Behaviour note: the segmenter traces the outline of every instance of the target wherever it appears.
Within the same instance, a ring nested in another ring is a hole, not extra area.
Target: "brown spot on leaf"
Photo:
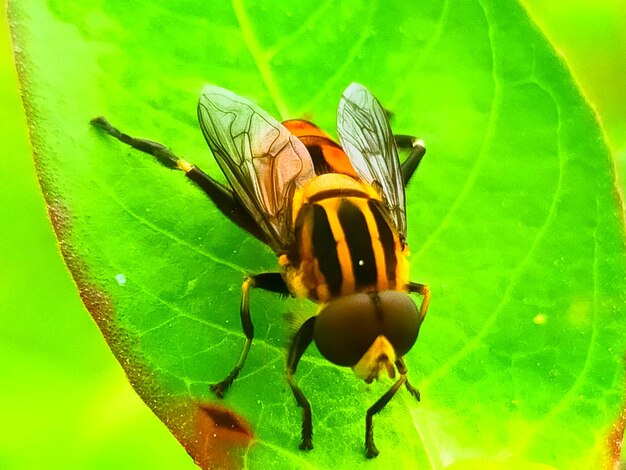
[[[608,450],[609,462],[606,468],[612,470],[620,468],[620,458],[626,422],[626,407],[624,408],[617,421],[614,424],[608,437]]]
[[[626,429],[626,381],[624,387],[624,400],[621,411],[608,434],[607,441],[607,470],[616,470],[621,468],[622,461],[620,460],[625,429]],[[625,355],[624,360],[625,370],[626,368],[626,357]]]
[[[183,443],[188,452],[202,469],[237,469],[242,467],[241,461],[243,452],[252,442],[253,436],[250,426],[242,417],[223,407],[212,403],[197,403],[195,414],[195,437]]]

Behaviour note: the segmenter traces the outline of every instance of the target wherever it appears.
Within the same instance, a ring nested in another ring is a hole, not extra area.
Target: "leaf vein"
[[[324,85],[310,100],[300,107],[300,110],[294,115],[302,115],[311,110],[319,100],[326,96],[332,86],[346,71],[352,64],[356,58],[364,43],[370,36],[370,31],[373,19],[377,10],[378,0],[370,2],[367,18],[360,31],[359,36],[350,49],[345,59],[332,75],[325,81]]]
[[[120,198],[112,191],[107,189],[108,194],[112,200],[128,214],[142,224],[151,229],[156,233],[160,234],[189,249],[190,250],[203,256],[215,263],[229,268],[235,271],[242,273],[246,272],[244,268],[226,260],[220,258],[180,238],[174,234],[163,229],[144,217],[140,215],[124,204]]]
[[[301,24],[299,28],[288,35],[283,36],[280,40],[271,47],[266,50],[265,55],[265,59],[269,61],[296,40],[296,39],[307,31],[313,29],[313,25],[323,18],[328,8],[335,3],[334,0],[326,0],[321,6],[317,6],[315,11],[307,17],[307,20]]]
[[[445,0],[443,4],[442,9],[436,24],[434,33],[429,40],[421,50],[419,55],[414,61],[410,69],[405,75],[405,80],[398,84],[392,97],[386,104],[391,110],[396,109],[398,101],[406,93],[409,86],[414,86],[414,81],[408,78],[419,71],[425,61],[432,53],[442,36],[444,28],[447,23],[450,3],[449,0]]]
[[[288,110],[281,93],[276,83],[275,78],[265,54],[255,36],[252,27],[250,19],[241,0],[232,0],[232,6],[239,24],[244,41],[252,57],[271,97],[279,113],[284,120],[289,114]]]

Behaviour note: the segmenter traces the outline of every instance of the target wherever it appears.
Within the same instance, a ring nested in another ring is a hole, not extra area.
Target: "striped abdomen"
[[[295,220],[295,247],[289,258],[290,269],[295,270],[287,278],[298,284],[293,290],[317,302],[326,302],[336,297],[364,291],[404,290],[408,276],[405,259],[406,254],[394,229],[384,214],[382,203],[366,192],[358,189],[341,187],[342,178],[335,174],[326,177],[338,179],[335,189],[319,191],[302,202]]]

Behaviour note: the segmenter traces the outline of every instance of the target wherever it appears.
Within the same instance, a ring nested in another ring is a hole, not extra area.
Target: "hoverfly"
[[[222,185],[193,165],[175,155],[164,145],[123,134],[100,116],[91,122],[128,145],[155,156],[163,165],[181,170],[200,187],[229,219],[266,244],[277,254],[282,271],[248,275],[243,282],[240,315],[246,339],[238,361],[228,376],[210,388],[222,398],[243,367],[251,345],[254,331],[249,309],[249,292],[253,288],[308,298],[321,306],[317,314],[304,321],[291,341],[287,357],[286,378],[297,402],[303,411],[300,449],[313,449],[311,405],[295,380],[297,366],[307,347],[314,341],[321,354],[333,364],[352,368],[358,377],[369,383],[383,374],[395,379],[397,369],[399,377],[385,394],[368,409],[366,416],[366,455],[371,458],[378,455],[373,436],[372,419],[390,400],[402,385],[419,401],[419,391],[408,382],[404,358],[415,342],[429,304],[430,292],[426,285],[409,281],[406,236],[405,187],[425,153],[424,143],[408,136],[393,136],[385,110],[371,93],[361,85],[353,83],[344,92],[338,107],[338,130],[341,146],[315,125],[302,119],[280,123],[251,101],[216,86],[205,86],[199,99],[198,116],[202,132],[230,187]],[[400,164],[397,147],[407,147],[411,151],[404,163]],[[419,293],[423,298],[418,310],[409,293]]]

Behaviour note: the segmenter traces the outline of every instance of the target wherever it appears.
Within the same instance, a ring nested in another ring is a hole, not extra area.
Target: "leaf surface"
[[[277,269],[273,254],[228,222],[190,181],[91,129],[88,120],[101,114],[128,133],[161,141],[217,178],[219,171],[204,143],[194,115],[198,93],[206,82],[229,88],[283,119],[307,116],[332,133],[339,94],[352,80],[365,84],[394,115],[394,131],[422,136],[429,151],[406,194],[412,280],[430,284],[433,299],[418,342],[407,358],[411,381],[420,387],[424,399],[417,405],[404,389],[374,421],[380,456],[366,465],[383,468],[591,468],[606,462],[607,437],[621,410],[626,322],[624,228],[612,161],[595,117],[559,58],[516,2],[461,1],[398,5],[379,2],[258,2],[166,2],[25,0],[11,4],[11,21],[39,176],[63,253],[84,301],[139,394],[203,466],[262,468],[347,468],[363,462],[364,413],[391,384],[382,381],[369,387],[328,363],[311,346],[298,369],[298,382],[313,404],[315,450],[307,454],[298,450],[301,414],[283,377],[286,344],[292,332],[287,313],[311,314],[314,307],[302,300],[284,300],[256,291],[250,299],[256,335],[247,365],[223,402],[215,402],[208,389],[234,366],[243,340],[238,315],[241,280],[245,274]]]

